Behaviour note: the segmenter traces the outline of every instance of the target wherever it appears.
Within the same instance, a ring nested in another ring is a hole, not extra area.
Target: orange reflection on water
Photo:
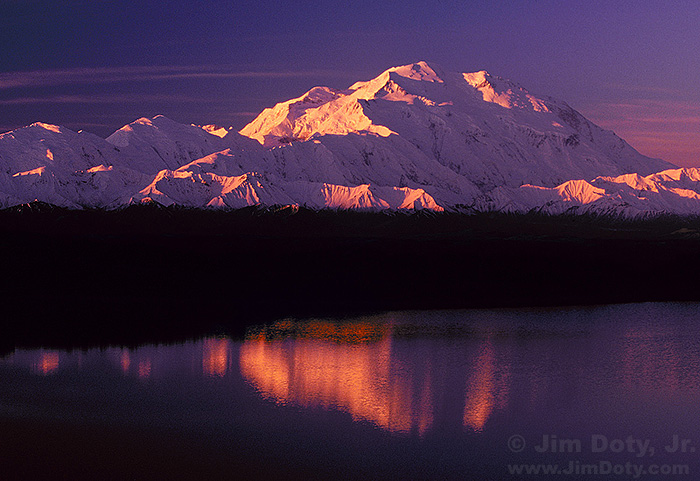
[[[243,376],[264,395],[282,404],[292,403],[306,407],[334,408],[350,413],[355,420],[369,421],[384,429],[394,432],[410,432],[415,430],[422,434],[431,427],[433,420],[430,380],[426,375],[421,390],[413,392],[415,373],[403,368],[392,356],[392,341],[389,325],[380,323],[337,323],[315,321],[301,324],[278,323],[250,338],[241,346],[240,365]]]
[[[463,417],[463,425],[476,431],[482,431],[487,421],[492,414],[495,408],[504,408],[507,402],[508,390],[508,372],[498,372],[494,347],[490,340],[486,340],[474,364],[474,372],[468,382]]]
[[[210,338],[203,341],[203,373],[208,376],[221,377],[225,376],[228,370],[229,362],[230,340],[226,338]]]
[[[150,358],[146,358],[139,362],[138,370],[138,374],[140,378],[145,379],[149,378],[151,374],[152,367]]]
[[[41,352],[40,357],[35,366],[35,371],[41,374],[46,375],[51,373],[57,370],[59,366],[59,353],[54,351],[44,351],[46,352]]]
[[[129,351],[124,349],[121,353],[120,358],[120,362],[122,369],[122,370],[125,374],[128,373],[131,362],[130,357]]]
[[[494,381],[493,377],[494,365],[494,353],[491,345],[487,344],[483,349],[476,361],[475,366],[475,371],[472,379],[468,383],[464,409],[463,422],[464,426],[470,427],[476,431],[481,431],[494,408]]]

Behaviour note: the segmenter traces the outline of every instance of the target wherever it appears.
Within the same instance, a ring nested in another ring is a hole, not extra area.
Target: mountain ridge
[[[196,207],[238,208],[247,205],[295,204],[315,208],[360,209],[502,210],[516,212],[618,211],[631,216],[664,213],[700,213],[700,178],[695,169],[679,169],[664,161],[643,156],[616,135],[593,124],[565,102],[532,94],[516,83],[481,70],[469,73],[448,72],[434,63],[418,62],[385,70],[372,80],[356,82],[347,89],[315,87],[300,96],[266,109],[239,132],[220,127],[179,124],[163,116],[138,119],[103,139],[85,132],[74,132],[64,127],[38,123],[0,135],[0,207],[39,200],[70,208],[114,208],[132,203],[152,201]]]

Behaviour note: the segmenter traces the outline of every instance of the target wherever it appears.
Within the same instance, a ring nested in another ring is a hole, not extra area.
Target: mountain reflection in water
[[[377,322],[376,318],[370,322],[336,323],[324,321],[311,321],[304,323],[279,322],[249,334],[240,350],[240,366],[243,376],[264,396],[278,403],[313,408],[337,409],[350,413],[354,420],[371,422],[383,429],[397,433],[415,433],[422,435],[431,430],[437,418],[449,422],[447,408],[456,402],[462,406],[462,424],[470,430],[480,431],[494,410],[505,408],[508,400],[509,365],[497,353],[487,332],[468,338],[455,339],[463,349],[445,349],[444,340],[413,337],[417,333],[409,327],[398,329],[391,321]],[[439,407],[446,407],[443,413]]]
[[[60,357],[58,352],[54,351],[43,351],[43,349],[40,353],[39,358],[34,365],[33,368],[34,371],[43,375],[47,375],[55,371],[59,368]]]
[[[86,350],[18,349],[0,359],[0,373],[6,383],[0,385],[0,412],[28,412],[61,411],[83,416],[72,404],[99,394],[113,408],[141,393],[171,399],[162,421],[169,424],[175,415],[192,423],[221,423],[257,416],[257,406],[263,404],[286,417],[294,406],[310,412],[333,411],[344,419],[375,426],[384,431],[423,438],[431,432],[455,437],[493,433],[509,422],[522,423],[522,429],[550,432],[559,412],[566,424],[590,425],[593,419],[605,420],[604,428],[624,431],[632,422],[653,431],[662,426],[684,426],[688,411],[700,398],[700,336],[697,330],[700,308],[699,304],[642,304],[569,309],[400,312],[345,320],[282,321],[250,328],[244,340],[210,337],[181,344],[96,348]],[[211,403],[205,411],[191,403]],[[134,413],[131,406],[123,408],[130,418]],[[144,418],[162,411],[143,411]],[[16,388],[14,381],[31,387]],[[634,414],[653,411],[655,416]],[[106,408],[95,415],[111,412]]]

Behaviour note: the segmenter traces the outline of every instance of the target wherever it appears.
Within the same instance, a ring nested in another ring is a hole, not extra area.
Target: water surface
[[[3,423],[1,466],[13,473],[59,473],[68,477],[82,476],[227,478],[234,471],[256,477],[287,475],[429,479],[537,479],[538,475],[512,474],[519,465],[557,465],[561,479],[669,479],[668,469],[681,471],[677,479],[693,479],[700,471],[695,445],[700,445],[700,304],[636,304],[587,308],[400,312],[354,319],[284,320],[250,329],[244,340],[214,337],[173,345],[150,345],[78,351],[16,350],[0,360],[0,419]],[[582,471],[596,465],[599,477]]]

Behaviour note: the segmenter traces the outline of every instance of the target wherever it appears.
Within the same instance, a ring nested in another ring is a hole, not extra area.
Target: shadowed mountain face
[[[574,211],[642,216],[664,213],[692,214],[700,212],[700,174],[697,169],[674,169],[673,164],[643,156],[611,132],[594,125],[564,102],[534,95],[512,82],[482,71],[471,73],[447,73],[436,65],[420,62],[387,70],[372,80],[357,83],[345,90],[316,87],[300,97],[266,109],[239,133],[228,130],[179,124],[161,116],[134,121],[105,139],[41,122],[0,136],[0,206],[6,207],[36,200],[71,208],[112,208],[148,201],[194,207],[238,208],[253,205],[301,205],[316,209],[325,208],[383,210],[412,209],[450,209],[563,212]]]

